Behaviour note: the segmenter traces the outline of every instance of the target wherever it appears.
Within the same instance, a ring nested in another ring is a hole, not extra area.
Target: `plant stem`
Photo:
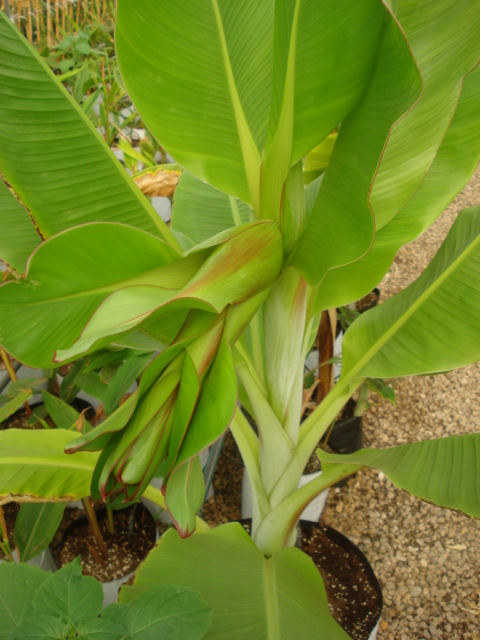
[[[6,523],[3,511],[3,508],[0,504],[0,523],[1,537],[2,539],[0,545],[0,550],[2,550],[4,554],[10,561],[14,561],[11,551],[8,538],[8,532]]]
[[[230,429],[234,437],[243,459],[250,483],[252,495],[252,532],[261,520],[266,517],[270,510],[269,504],[262,481],[258,464],[258,440],[251,427],[242,412],[240,408],[238,408],[230,425]]]
[[[263,383],[265,377],[264,368],[265,367],[263,354],[260,327],[260,321],[258,312],[252,320],[250,325],[251,331],[254,364],[256,371]]]
[[[101,533],[91,499],[90,497],[82,499],[82,500],[87,518],[89,522],[90,526],[98,545],[98,547],[104,560],[108,559],[107,558],[107,549]]]
[[[273,508],[284,501],[289,494],[296,490],[299,481],[310,456],[315,449],[320,439],[330,426],[332,422],[363,380],[359,378],[353,379],[349,376],[340,379],[323,401],[301,426],[299,442],[289,466],[285,469],[280,479],[270,495],[270,501]]]
[[[115,535],[116,531],[113,515],[113,510],[107,504],[106,508],[107,518],[107,524],[108,530],[111,535]]]
[[[12,382],[17,382],[17,377],[15,371],[12,366],[7,353],[4,349],[0,347],[0,355],[5,366],[7,372]],[[32,411],[27,401],[26,403],[25,401],[24,406],[28,416],[32,416]]]
[[[265,555],[270,556],[280,551],[284,546],[292,546],[292,533],[304,508],[317,496],[328,488],[345,478],[364,468],[360,465],[349,465],[335,464],[329,466],[328,471],[319,476],[291,494],[284,501],[274,508],[260,524],[253,536],[255,544],[262,550]]]

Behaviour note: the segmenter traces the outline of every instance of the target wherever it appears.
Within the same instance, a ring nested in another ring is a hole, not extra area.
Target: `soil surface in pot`
[[[381,588],[366,558],[348,539],[332,528],[311,522],[302,522],[299,540],[301,549],[314,561],[322,576],[327,593],[327,597],[332,614],[345,631],[355,640],[368,640],[379,618],[382,607]]]
[[[364,555],[350,540],[336,530],[318,523],[301,521],[296,546],[312,559],[322,576],[331,613],[336,620],[353,640],[368,640],[380,616],[383,603],[381,588],[371,567]],[[250,535],[251,520],[242,520],[241,524]]]
[[[28,423],[31,417],[25,408],[21,408],[7,418],[4,422],[0,424],[0,429],[8,429],[12,428],[19,429],[44,429],[43,425],[39,422],[32,424]],[[31,410],[38,408],[43,403],[34,403],[29,405]],[[48,415],[45,419],[52,429],[55,426],[49,416]]]
[[[28,424],[30,417],[25,408],[21,408],[0,424],[0,429],[5,428],[30,429],[42,429],[45,427],[39,422],[32,424]],[[76,411],[80,413],[84,411],[85,418],[89,423],[95,416],[95,410],[91,407],[90,403],[80,398],[76,398],[71,405]],[[56,428],[51,418],[47,415],[45,419],[51,428]],[[43,405],[41,402],[30,405],[31,411]]]
[[[143,505],[137,504],[127,509],[113,512],[116,532],[113,536],[108,530],[105,509],[101,509],[96,512],[99,527],[107,548],[107,557],[103,564],[98,561],[101,555],[96,542],[85,515],[73,521],[64,532],[62,541],[59,546],[58,539],[51,547],[54,558],[59,566],[65,565],[80,555],[84,575],[94,576],[102,582],[107,582],[121,578],[136,569],[154,545],[156,538],[156,527],[154,519]]]
[[[5,520],[10,547],[13,551],[14,547],[14,541],[13,539],[15,522],[20,508],[20,505],[14,502],[11,502],[1,506]],[[0,549],[0,559],[4,559],[6,557]]]

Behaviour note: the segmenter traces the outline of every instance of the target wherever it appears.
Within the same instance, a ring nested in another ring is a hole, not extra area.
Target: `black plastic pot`
[[[345,454],[353,453],[361,449],[363,444],[362,416],[352,416],[335,422],[328,438],[328,445],[338,453]]]
[[[337,621],[353,640],[374,640],[377,636],[377,631],[383,604],[383,599],[380,585],[371,566],[362,551],[345,536],[336,530],[320,523],[301,522],[298,547],[310,556],[322,575],[332,613]]]
[[[383,597],[379,582],[369,562],[361,550],[343,534],[328,526],[315,522],[301,521],[299,526],[296,546],[310,557],[321,573],[332,615],[353,640],[376,640],[379,621],[383,605]],[[251,519],[239,521],[247,532],[251,533]]]

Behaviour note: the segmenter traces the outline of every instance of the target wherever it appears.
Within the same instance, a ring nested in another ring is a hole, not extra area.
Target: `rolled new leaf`
[[[164,487],[168,502],[167,506],[182,536],[191,534],[196,524],[196,513],[204,499],[203,476],[200,483],[197,467],[198,454],[221,436],[232,420],[237,405],[237,387],[234,363],[228,339],[225,318],[209,315],[211,327],[205,330],[205,318],[201,315],[187,323],[180,341],[158,356],[146,369],[137,392],[101,425],[67,446],[67,452],[95,450],[103,449],[92,477],[91,495],[98,500],[104,500],[109,496],[115,497],[121,491],[126,502],[136,499],[143,493],[162,461],[166,461]],[[229,322],[230,333],[238,321],[247,324],[255,310],[248,302],[248,314],[237,313],[234,321]],[[201,326],[204,331],[194,337]],[[194,335],[188,340],[188,332]]]
[[[196,526],[196,514],[200,509],[205,498],[205,485],[202,468],[199,457],[196,456],[176,468],[169,478],[165,493],[165,501],[167,508],[173,519],[177,530],[182,537],[187,537],[192,534]]]
[[[157,382],[139,402],[133,414],[125,427],[114,434],[105,448],[101,460],[101,470],[98,466],[95,473],[100,473],[98,483],[98,491],[103,500],[118,484],[138,484],[143,478],[148,469],[149,463],[161,441],[168,438],[168,433],[165,433],[176,397],[180,374],[179,370],[175,371],[170,366],[164,373]],[[136,453],[137,462],[143,465],[139,468],[133,469],[131,465],[127,465],[128,457],[132,451]],[[131,482],[123,481],[122,476],[126,466],[129,471],[127,477]],[[135,447],[139,440],[144,446],[139,449]],[[92,494],[97,496],[97,488],[92,489]]]
[[[324,473],[328,475],[328,467],[333,464],[361,465],[381,470],[398,487],[421,499],[439,506],[460,511],[472,517],[480,518],[480,471],[480,432],[475,434],[459,435],[398,446],[383,450],[369,449],[359,451],[353,454],[341,455],[330,454],[318,449],[317,454],[321,461]]]

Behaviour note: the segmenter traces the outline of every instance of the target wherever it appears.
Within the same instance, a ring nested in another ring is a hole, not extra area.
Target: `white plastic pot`
[[[380,622],[380,620],[379,620],[376,625],[374,629],[372,631],[369,637],[369,640],[376,640],[377,638]]]
[[[56,565],[49,548],[47,548],[41,553],[37,556],[33,558],[26,563],[31,566],[37,566],[41,569],[45,571],[50,571],[55,572],[57,569]],[[19,563],[19,557],[16,548],[12,553],[15,562]],[[0,559],[0,564],[8,561],[4,559]]]
[[[302,512],[300,519],[309,521],[318,522],[323,511],[329,494],[330,489],[327,489],[316,497]],[[248,478],[248,474],[244,471],[242,485],[242,507],[241,509],[242,519],[247,519],[252,517],[252,495],[251,486]],[[321,475],[322,471],[303,475],[299,483],[298,488],[302,487]]]

